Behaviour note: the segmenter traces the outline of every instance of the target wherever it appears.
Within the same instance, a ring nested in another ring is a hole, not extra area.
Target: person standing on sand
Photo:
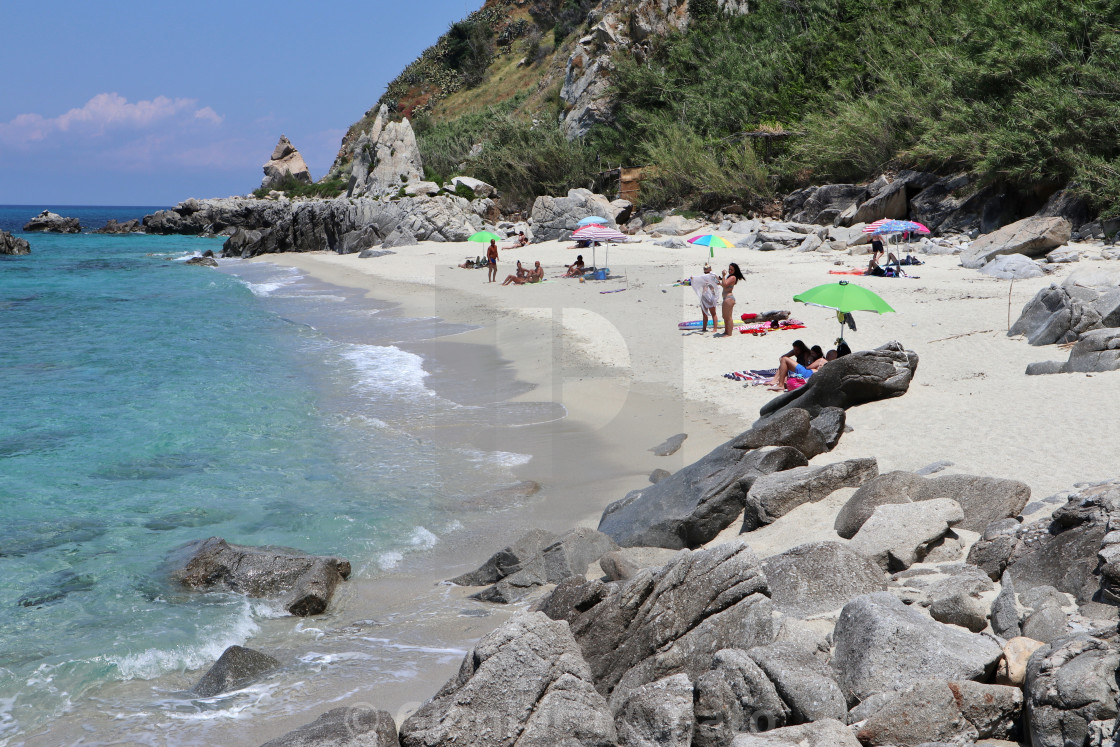
[[[737,263],[730,263],[727,271],[721,274],[720,284],[723,290],[723,297],[722,310],[724,322],[724,338],[729,337],[733,334],[734,325],[732,319],[735,304],[734,289],[738,281],[745,279]]]
[[[716,312],[717,300],[717,290],[720,284],[719,278],[712,273],[710,264],[705,264],[702,274],[692,279],[693,290],[697,293],[701,307],[702,315],[702,326],[701,333],[706,332],[709,316],[711,316],[713,332],[716,332],[718,316]]]
[[[871,264],[869,264],[869,268],[873,265],[877,265],[881,256],[884,254],[884,245],[880,235],[874,234],[871,242],[872,254]]]
[[[495,240],[492,238],[486,253],[488,265],[488,282],[496,282],[497,270],[498,248]]]

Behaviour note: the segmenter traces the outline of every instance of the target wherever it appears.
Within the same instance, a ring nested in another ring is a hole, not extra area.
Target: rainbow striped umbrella
[[[692,244],[709,247],[710,257],[714,258],[714,248],[730,248],[734,245],[717,235],[711,234],[695,236],[687,241]]]

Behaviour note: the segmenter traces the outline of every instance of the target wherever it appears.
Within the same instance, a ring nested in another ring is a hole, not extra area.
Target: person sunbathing
[[[779,367],[772,382],[772,386],[768,387],[771,391],[785,391],[789,376],[796,376],[807,380],[828,361],[825,357],[819,346],[815,346],[810,352],[810,361],[806,364],[800,363],[795,355],[791,355],[781,358]]]
[[[564,277],[578,277],[583,275],[585,268],[585,263],[582,255],[578,255],[576,261],[570,265],[569,265]]]
[[[518,272],[522,274],[509,275],[501,285],[535,283],[539,282],[543,279],[544,273],[539,261],[536,262],[533,270],[526,271],[521,266],[520,260],[518,263]]]
[[[892,252],[888,252],[886,258],[886,268],[879,265],[874,258],[870,261],[865,275],[884,276],[892,276],[897,277],[902,275],[901,266],[898,257]],[[893,271],[891,267],[892,261],[894,265]]]
[[[523,230],[514,239],[513,243],[502,247],[504,249],[508,249],[519,248],[528,245],[529,242]]]
[[[529,271],[528,276],[528,282],[533,283],[541,282],[544,278],[544,271],[539,261],[535,261],[535,265],[533,270]]]

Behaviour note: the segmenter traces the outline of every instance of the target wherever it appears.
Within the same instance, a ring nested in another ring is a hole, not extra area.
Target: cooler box
[[[610,272],[609,268],[603,268],[595,271],[592,275],[592,279],[599,280],[606,280]]]

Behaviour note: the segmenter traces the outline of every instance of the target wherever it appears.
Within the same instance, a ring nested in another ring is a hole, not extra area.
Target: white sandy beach
[[[1105,433],[1120,417],[1120,373],[1026,376],[1024,370],[1031,361],[1066,359],[1068,351],[1055,346],[1031,347],[1024,339],[1007,337],[1010,292],[1010,321],[1039,289],[1089,265],[1109,266],[1108,259],[1058,265],[1050,277],[1014,282],[993,279],[961,267],[955,255],[921,256],[927,264],[911,269],[916,278],[843,277],[828,271],[864,265],[864,255],[756,251],[740,249],[716,250],[715,270],[734,260],[749,274],[736,292],[736,312],[788,309],[807,329],[727,338],[677,330],[676,322],[700,318],[695,294],[689,286],[672,287],[672,282],[699,272],[707,255],[706,248],[668,249],[645,243],[610,246],[611,279],[583,282],[558,277],[577,254],[569,243],[547,242],[501,252],[499,281],[512,271],[516,260],[543,262],[549,282],[534,286],[487,284],[485,271],[457,268],[465,256],[478,254],[482,245],[425,243],[379,258],[317,253],[270,256],[263,260],[296,266],[328,282],[368,288],[372,295],[407,301],[407,313],[438,315],[452,321],[495,322],[487,333],[535,384],[545,385],[575,418],[600,429],[610,422],[627,387],[646,384],[678,393],[689,409],[719,413],[703,419],[725,437],[746,429],[773,394],[761,386],[745,386],[721,375],[732,370],[773,368],[795,338],[830,349],[840,330],[833,312],[792,302],[792,296],[813,286],[845,279],[864,285],[884,297],[898,313],[856,313],[858,331],[844,330],[853,350],[869,349],[895,339],[918,354],[921,363],[907,395],[848,410],[851,429],[828,459],[875,455],[882,471],[919,468],[940,459],[954,462],[948,471],[1012,478],[1028,483],[1036,500],[1084,482],[1114,477],[1113,446]],[[557,353],[526,360],[501,340],[519,334],[527,324]],[[570,345],[608,366],[591,377],[584,370],[567,370],[559,351]],[[660,440],[661,431],[651,434],[647,448]]]

